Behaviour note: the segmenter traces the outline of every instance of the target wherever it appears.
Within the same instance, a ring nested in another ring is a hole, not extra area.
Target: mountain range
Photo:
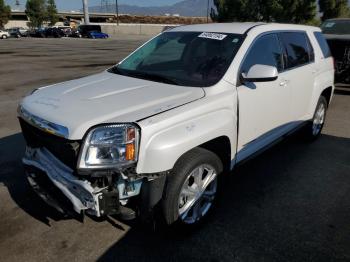
[[[184,0],[179,2],[172,0],[167,0],[168,3],[173,2],[175,3],[173,4],[162,6],[143,6],[127,4],[119,4],[119,14],[142,15],[150,15],[179,14],[180,16],[203,17],[207,16],[207,8],[208,0]],[[90,12],[96,12],[111,13],[115,13],[116,7],[114,3],[110,5],[88,7]],[[209,0],[209,13],[212,6],[213,8],[213,0]],[[158,0],[153,0],[154,4]]]

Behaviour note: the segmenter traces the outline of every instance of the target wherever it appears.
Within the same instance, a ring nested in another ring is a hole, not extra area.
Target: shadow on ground
[[[350,261],[350,209],[349,205],[350,193],[350,139],[322,135],[319,140],[312,143],[305,143],[299,132],[254,159],[236,168],[235,172],[227,178],[220,201],[206,223],[194,230],[158,227],[155,232],[149,229],[136,224],[131,225],[131,230],[120,240],[106,250],[98,261],[305,261]],[[29,215],[42,222],[48,224],[50,219],[59,220],[58,214],[44,203],[30,188],[24,176],[20,161],[24,148],[24,142],[20,133],[12,136],[0,139],[0,182],[6,186],[14,202]]]
[[[349,261],[350,257],[350,211],[349,207],[350,191],[350,139],[347,139],[324,135],[315,143],[305,143],[299,133],[282,142],[256,158],[237,168],[227,181],[218,205],[204,225],[194,230],[184,230],[159,228],[156,232],[135,226],[118,242],[111,247],[100,257],[99,261],[335,261]]]

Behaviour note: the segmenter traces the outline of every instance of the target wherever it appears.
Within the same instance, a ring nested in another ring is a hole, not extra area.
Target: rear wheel
[[[316,107],[315,112],[313,118],[307,126],[306,130],[306,134],[309,139],[313,140],[319,137],[323,128],[326,116],[327,106],[328,105],[327,101],[325,97],[321,96]]]
[[[172,224],[177,221],[182,224],[192,225],[197,224],[205,218],[212,207],[217,194],[218,186],[218,176],[222,171],[222,164],[220,159],[213,153],[207,150],[200,148],[196,148],[185,154],[176,164],[168,180],[165,198],[163,201],[163,213],[167,224]]]
[[[0,38],[4,39],[7,39],[7,35],[4,35]]]

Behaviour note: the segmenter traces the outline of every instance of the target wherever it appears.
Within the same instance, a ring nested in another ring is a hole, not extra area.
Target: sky
[[[182,1],[180,0],[118,0],[119,4],[137,5],[140,6],[160,6],[169,5]],[[55,0],[58,10],[63,11],[78,10],[82,9],[82,0]],[[14,9],[24,9],[26,0],[19,0],[20,4],[20,7],[18,8],[15,5],[16,0],[5,0],[5,2],[11,6]],[[101,4],[101,0],[88,0],[89,6],[97,6]],[[113,4],[114,4],[116,0],[103,0]]]

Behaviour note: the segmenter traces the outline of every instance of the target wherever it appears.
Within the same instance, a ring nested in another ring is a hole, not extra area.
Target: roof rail
[[[259,23],[258,23],[248,29],[244,32],[244,35],[247,35],[249,31],[258,26],[265,25],[268,23],[261,22]]]

